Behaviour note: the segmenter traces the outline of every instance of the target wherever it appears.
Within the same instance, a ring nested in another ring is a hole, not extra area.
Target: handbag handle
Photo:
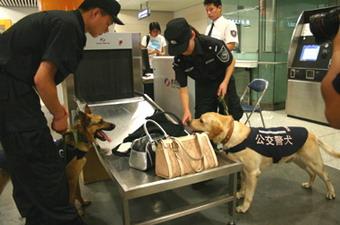
[[[176,138],[172,137],[172,138],[178,146],[182,148],[183,151],[185,156],[192,160],[197,161],[204,160],[204,157],[201,148],[201,143],[199,135],[196,133],[194,134],[198,142],[199,149],[200,153],[200,157],[194,157],[189,154],[186,150],[181,142]],[[197,169],[195,169],[192,165],[190,160],[189,159],[189,164],[192,169],[196,172],[200,172],[203,171],[204,167],[204,161],[201,168]],[[175,154],[177,155],[176,152]]]
[[[147,119],[144,124],[143,126],[144,130],[150,141],[154,141],[151,136],[149,132],[148,131],[147,127],[147,123],[153,123],[155,125],[159,128],[160,128],[160,129],[164,135],[165,138],[169,136],[166,132],[156,121],[149,119]]]

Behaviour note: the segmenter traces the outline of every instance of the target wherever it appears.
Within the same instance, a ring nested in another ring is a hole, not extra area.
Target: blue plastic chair
[[[247,118],[245,122],[244,121],[245,125],[248,121],[250,127],[251,126],[250,122],[250,118],[253,114],[255,112],[259,113],[262,121],[263,127],[265,127],[264,118],[263,120],[262,110],[260,106],[260,103],[268,87],[269,82],[267,80],[263,79],[253,79],[247,86],[242,95],[240,99],[242,108]],[[249,99],[249,95],[250,91],[253,91],[257,93],[257,97],[258,97],[256,102],[254,105],[250,104],[251,100]]]

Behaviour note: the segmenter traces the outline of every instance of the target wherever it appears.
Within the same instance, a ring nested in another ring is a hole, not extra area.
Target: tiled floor
[[[340,199],[329,201],[325,200],[325,191],[319,178],[311,191],[307,191],[299,187],[301,182],[308,178],[304,172],[291,163],[287,165],[276,165],[263,172],[259,180],[252,207],[248,213],[237,217],[236,225],[335,225],[340,224]],[[136,218],[153,215],[180,205],[211,197],[216,193],[224,192],[227,181],[219,179],[207,183],[201,189],[197,190],[187,187],[135,200],[131,205],[131,214]],[[119,193],[115,185],[110,181],[106,182],[100,182],[83,187],[84,196],[92,200],[92,204],[86,210],[86,215],[83,219],[90,225],[122,225]],[[340,151],[340,131],[332,128],[287,117],[283,110],[273,112],[264,112],[264,116],[267,127],[276,126],[303,126],[316,134],[319,138]],[[221,206],[178,219],[164,224],[171,225],[186,225],[190,224],[201,225],[224,225],[229,219],[226,206]],[[12,186],[8,185],[0,198],[0,225],[20,225],[24,223],[17,211],[11,196]],[[326,164],[333,168],[327,168],[335,186],[335,190],[339,192],[340,182],[340,159],[335,159],[323,153],[324,160]],[[251,120],[252,126],[261,126],[259,116],[255,114]]]

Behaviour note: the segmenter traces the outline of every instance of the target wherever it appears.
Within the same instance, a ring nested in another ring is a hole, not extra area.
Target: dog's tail
[[[339,158],[340,158],[340,151],[336,151],[333,147],[325,143],[319,139],[317,140],[319,145],[325,152],[334,157]]]

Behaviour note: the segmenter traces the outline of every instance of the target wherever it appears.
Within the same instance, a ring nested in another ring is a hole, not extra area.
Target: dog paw
[[[80,217],[84,216],[85,213],[81,203],[77,200],[76,200],[74,205],[79,216],[82,216]]]
[[[244,198],[244,192],[236,192],[236,197],[237,199],[241,199]]]
[[[303,184],[302,182],[302,187],[306,189],[311,189],[312,187],[312,185],[308,182],[304,182]]]
[[[83,201],[81,204],[82,207],[86,207],[90,205],[91,205],[92,202],[90,201]]]
[[[329,200],[335,199],[336,196],[334,192],[329,192],[326,194],[326,198]]]
[[[236,207],[236,212],[239,213],[246,213],[249,207],[246,207],[243,205],[241,206]]]

